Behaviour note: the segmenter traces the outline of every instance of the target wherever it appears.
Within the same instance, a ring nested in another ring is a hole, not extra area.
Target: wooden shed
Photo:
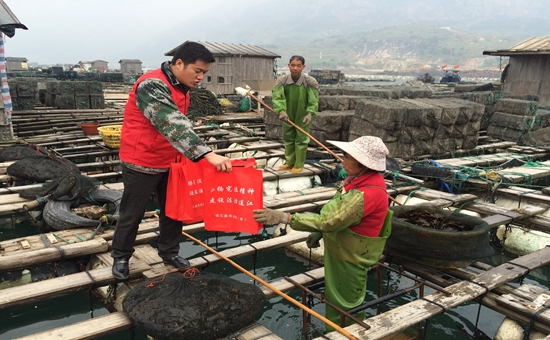
[[[28,62],[27,58],[21,57],[7,57],[5,58],[6,64],[6,68],[8,72],[19,71],[27,71],[28,69]]]
[[[119,61],[121,73],[125,76],[134,76],[143,74],[142,66],[142,62],[138,59],[122,59]]]
[[[275,59],[282,56],[257,46],[237,44],[198,42],[203,45],[214,55],[216,62],[212,64],[202,83],[202,86],[216,93],[229,94],[233,94],[236,87],[244,87],[248,84],[257,84],[263,81],[271,81],[275,79],[276,69]],[[166,56],[172,56],[180,45],[165,53]]]
[[[107,71],[108,67],[108,62],[103,60],[95,60],[91,62],[91,65],[92,69],[97,70],[101,72],[103,72]]]
[[[518,94],[535,94],[539,95],[539,102],[543,104],[550,104],[550,36],[545,37],[534,37],[518,44],[508,49],[488,51],[484,51],[482,55],[501,56],[509,57],[509,63],[504,70],[503,75],[504,80],[503,87],[503,91]]]

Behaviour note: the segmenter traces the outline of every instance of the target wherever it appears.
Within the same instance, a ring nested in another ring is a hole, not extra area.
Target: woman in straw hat
[[[312,232],[306,241],[308,248],[315,248],[320,246],[319,242],[322,238],[324,243],[325,291],[326,300],[344,310],[355,307],[363,303],[366,294],[367,272],[379,259],[391,230],[391,214],[388,214],[388,201],[384,177],[378,172],[386,170],[386,157],[388,151],[381,138],[370,136],[363,136],[351,142],[327,141],[340,149],[344,152],[343,166],[348,175],[333,198],[323,206],[319,214],[298,213],[292,214],[270,209],[254,210],[254,217],[257,222],[268,225],[283,223],[289,224],[295,230]],[[326,310],[326,317],[339,325],[340,321],[339,312],[327,305]],[[364,312],[359,312],[355,316],[364,320]],[[346,317],[346,326],[353,322]],[[332,331],[331,327],[327,326],[327,331]]]

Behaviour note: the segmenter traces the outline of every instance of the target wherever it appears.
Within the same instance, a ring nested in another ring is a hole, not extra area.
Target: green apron
[[[388,210],[388,215],[381,230],[379,237],[369,237],[357,234],[349,229],[340,232],[324,233],[323,237],[325,250],[324,254],[325,276],[325,299],[345,311],[363,304],[365,298],[367,285],[367,274],[373,264],[378,262],[383,251],[387,239],[391,232],[391,219],[392,211]],[[335,323],[340,325],[340,315],[338,311],[326,304],[326,317]],[[353,315],[362,321],[365,317],[365,312],[361,311]],[[346,326],[353,324],[352,319],[346,318]],[[333,331],[332,327],[326,325],[327,332]]]
[[[327,301],[344,310],[356,307],[363,303],[366,294],[367,280],[367,274],[373,264],[378,262],[391,231],[391,218],[394,211],[388,210],[383,226],[378,237],[369,237],[357,234],[350,230],[349,227],[358,224],[363,216],[364,206],[364,200],[363,193],[355,188],[344,194],[339,190],[331,200],[323,206],[319,214],[294,214],[291,221],[291,226],[294,230],[323,232],[324,247],[325,283],[325,296]],[[326,317],[335,323],[340,325],[340,316],[338,311],[327,305],[326,310]],[[365,315],[364,311],[354,314],[357,318],[364,319]],[[354,322],[346,317],[346,326]],[[335,330],[327,325],[327,332]]]

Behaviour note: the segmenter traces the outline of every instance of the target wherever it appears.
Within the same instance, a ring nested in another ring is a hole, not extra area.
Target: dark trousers
[[[179,254],[180,242],[183,223],[172,219],[165,215],[165,210],[166,196],[169,172],[154,174],[148,174],[136,171],[123,166],[122,173],[124,188],[123,194],[120,205],[119,217],[113,239],[111,256],[115,258],[120,257],[130,257],[134,251],[134,243],[136,238],[139,225],[143,217],[152,194],[155,192],[159,210],[160,208],[159,221],[159,238],[157,243],[159,255],[163,260]]]

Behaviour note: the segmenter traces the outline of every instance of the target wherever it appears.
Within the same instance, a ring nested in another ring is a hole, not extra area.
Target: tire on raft
[[[413,205],[390,207],[394,212],[392,220],[392,232],[386,243],[385,253],[389,253],[397,258],[401,258],[435,268],[464,268],[478,260],[492,255],[494,251],[490,244],[489,225],[479,217],[471,216],[452,211],[444,210],[438,207],[427,205]],[[429,227],[424,227],[410,223],[400,218],[413,211],[425,211],[429,214],[436,214],[442,217],[447,221],[458,222],[469,229],[463,231],[439,230]]]
[[[72,212],[71,209],[76,207],[85,203],[92,203],[88,200],[84,199],[76,199],[78,200],[64,201],[48,201],[44,207],[42,215],[45,222],[52,228],[58,230],[62,230],[83,227],[95,227],[99,225],[99,220],[94,220],[79,216]],[[91,199],[98,203],[110,203],[115,204],[116,207],[113,216],[117,216],[119,213],[119,206],[122,196],[122,192],[117,190],[99,189],[90,193]]]

